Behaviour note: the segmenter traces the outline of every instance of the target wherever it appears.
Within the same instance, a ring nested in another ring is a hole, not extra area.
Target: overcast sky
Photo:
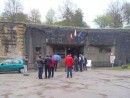
[[[76,6],[74,7],[77,7],[81,9],[84,14],[84,20],[89,26],[90,24],[90,27],[94,28],[96,27],[93,21],[96,16],[99,15],[103,14],[108,7],[109,4],[113,1],[118,1],[123,2],[121,1],[126,1],[130,2],[130,0],[68,0]],[[29,13],[31,9],[39,9],[40,13],[42,17],[42,21],[46,20],[44,19],[46,18],[44,18],[47,12],[50,8],[54,9],[56,13],[60,10],[58,10],[59,6],[59,5],[63,5],[66,0],[20,0],[22,4],[24,9],[24,13],[28,13],[27,14]],[[6,0],[0,0],[0,14],[3,11],[5,3],[5,1],[8,1]]]

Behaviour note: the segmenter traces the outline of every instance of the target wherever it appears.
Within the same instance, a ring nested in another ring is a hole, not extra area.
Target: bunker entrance
[[[75,55],[79,56],[79,54],[83,54],[84,52],[84,46],[59,46],[55,45],[54,47],[53,45],[53,53],[56,54],[60,55],[63,59],[64,58],[66,57],[68,53],[71,53],[73,58],[74,56]]]

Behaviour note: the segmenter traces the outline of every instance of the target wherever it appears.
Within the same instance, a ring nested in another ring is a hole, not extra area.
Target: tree
[[[14,22],[23,22],[28,23],[29,22],[28,15],[21,12],[17,13],[14,14],[15,18],[15,21]],[[11,18],[5,18],[5,15],[4,17],[5,14],[2,14],[1,19],[1,21],[8,22],[6,21],[11,21],[12,22],[10,19]]]
[[[62,24],[66,26],[72,26],[72,22],[73,12],[73,4],[69,1],[67,0],[63,6],[62,6],[60,10],[62,19]]]
[[[86,27],[87,25],[83,20],[83,14],[81,9],[79,8],[76,10],[75,11],[73,15],[72,20],[73,26],[82,27]]]
[[[109,28],[112,22],[112,18],[110,16],[104,15],[100,15],[102,16],[97,16],[96,20],[95,18],[94,21],[96,24],[97,26],[98,24],[99,28]]]
[[[18,13],[14,14],[16,15],[16,21],[19,22],[29,23],[29,20],[28,15],[21,12],[22,13]]]
[[[7,0],[9,1],[5,2],[5,8],[3,13],[2,14],[3,17],[2,18],[6,21],[17,22],[16,19],[17,15],[16,17],[17,13],[21,13],[23,9],[21,4],[19,0]]]
[[[52,25],[54,23],[55,19],[55,11],[52,9],[51,9],[47,12],[46,19],[46,24]]]
[[[59,24],[63,26],[70,26],[83,27],[87,27],[85,26],[89,27],[87,25],[83,20],[83,14],[81,9],[79,8],[74,8],[74,6],[71,2],[67,0],[63,6],[61,8],[60,6],[61,17],[61,21],[54,23],[56,24],[60,25]]]
[[[122,5],[123,14],[123,18],[126,23],[126,24],[130,24],[130,3],[126,2]]]
[[[41,23],[41,17],[40,13],[38,9],[32,9],[30,13],[31,13],[30,16],[30,22],[35,23]]]
[[[106,25],[106,26],[109,25],[109,27],[115,28],[122,27],[124,26],[122,25],[129,25],[130,23],[130,3],[126,2],[121,3],[117,1],[115,2],[111,2],[108,9],[107,10],[104,14],[105,15],[97,17],[94,21],[100,28],[104,28],[105,26]],[[106,24],[107,22],[109,24]],[[110,22],[112,23],[109,23]]]
[[[109,8],[107,10],[107,15],[111,17],[112,18],[112,22],[110,26],[111,27],[116,28],[124,26],[123,25],[123,19],[122,12],[122,8],[121,4],[117,1],[116,2],[112,2],[109,6]]]

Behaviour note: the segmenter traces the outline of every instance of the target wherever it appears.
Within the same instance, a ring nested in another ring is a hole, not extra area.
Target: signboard
[[[112,55],[110,57],[110,63],[113,64],[114,64],[115,57],[116,56]]]

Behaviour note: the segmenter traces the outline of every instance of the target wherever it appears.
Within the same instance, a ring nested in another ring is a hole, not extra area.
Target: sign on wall
[[[110,62],[112,65],[112,69],[113,67],[113,66],[115,59],[115,55],[110,55]]]
[[[113,64],[114,64],[115,57],[116,56],[112,55],[110,57],[110,63]]]

